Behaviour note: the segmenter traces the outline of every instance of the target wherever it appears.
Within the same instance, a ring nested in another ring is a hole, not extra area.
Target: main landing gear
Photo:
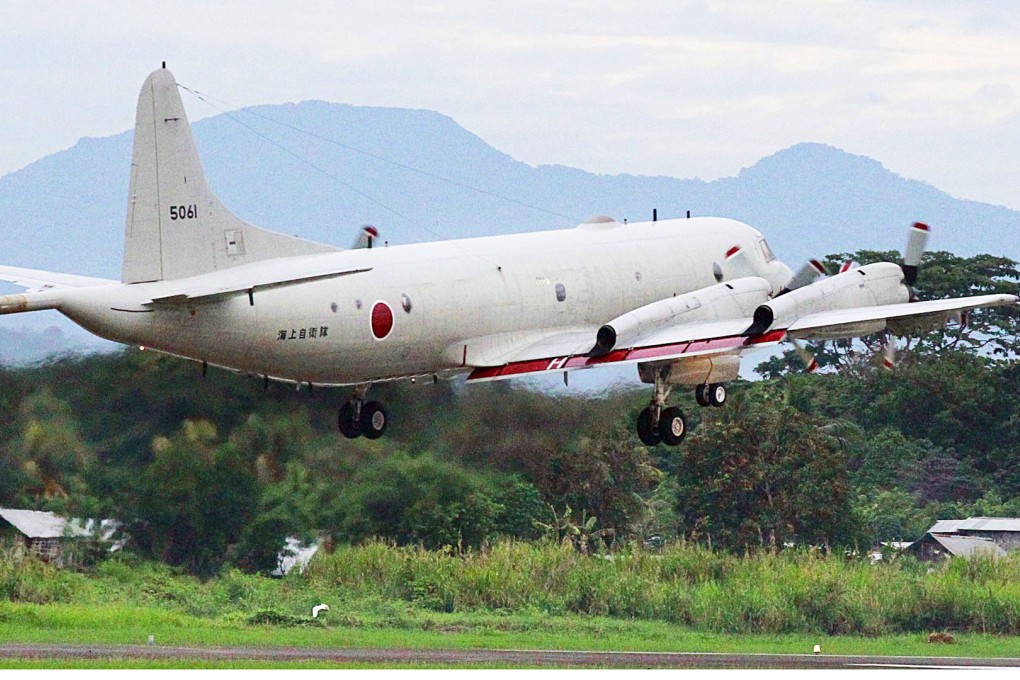
[[[720,407],[725,403],[727,396],[727,391],[725,385],[720,383],[709,385],[698,385],[695,390],[695,398],[699,406],[705,407],[707,406]]]
[[[371,439],[377,439],[382,436],[388,423],[388,415],[382,403],[375,401],[364,401],[369,385],[359,385],[352,394],[350,399],[341,406],[338,415],[338,427],[342,435],[350,440],[362,436]]]
[[[648,446],[653,446],[661,443],[671,446],[679,445],[688,431],[685,414],[677,407],[664,407],[664,403],[671,390],[671,385],[667,383],[668,373],[660,373],[655,376],[653,396],[650,405],[640,412],[637,421],[637,434],[642,443]],[[699,385],[694,392],[698,405],[720,407],[725,403],[727,395],[726,386],[721,384]]]

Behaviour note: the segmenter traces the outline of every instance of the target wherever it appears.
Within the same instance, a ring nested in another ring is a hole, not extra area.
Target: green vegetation
[[[799,634],[876,636],[942,630],[1009,635],[1020,634],[1020,559],[956,561],[930,574],[928,565],[903,558],[876,565],[806,549],[738,556],[677,544],[663,550],[629,549],[610,558],[582,554],[567,543],[505,541],[467,552],[395,546],[376,541],[317,556],[304,574],[275,580],[227,568],[218,578],[202,581],[157,563],[132,564],[130,559],[116,558],[105,561],[90,574],[73,573],[37,562],[0,561],[0,622],[46,629],[73,627],[78,616],[117,638],[115,631],[136,631],[152,626],[189,628],[184,622],[195,617],[226,628],[267,627],[277,631],[306,628],[428,630],[434,626],[460,626],[477,632],[487,627],[519,632],[561,629],[565,621],[598,618],[672,625],[692,632],[767,635]],[[319,620],[310,618],[310,608],[322,601],[331,607]]]

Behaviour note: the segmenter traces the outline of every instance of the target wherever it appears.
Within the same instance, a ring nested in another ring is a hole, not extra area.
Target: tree
[[[51,510],[73,511],[95,507],[94,499],[87,498],[86,476],[94,460],[93,452],[79,435],[77,422],[67,404],[56,397],[45,387],[30,395],[20,404],[22,430],[10,447],[12,462],[18,465],[23,490],[38,504],[44,502]]]
[[[640,445],[629,431],[619,426],[596,437],[583,436],[563,444],[547,458],[536,480],[536,485],[550,505],[557,507],[567,507],[584,516],[596,518],[600,528],[619,538],[624,538],[642,523],[645,507],[643,496],[652,493],[663,475],[653,466],[647,447]]]
[[[216,428],[208,421],[186,421],[171,438],[157,437],[153,443],[153,459],[145,470],[136,514],[137,520],[130,533],[142,548],[158,559],[201,575],[213,574],[227,561],[230,547],[238,541],[245,527],[255,516],[259,508],[261,491],[254,473],[231,443],[222,443],[217,440]]]
[[[306,543],[315,539],[314,530],[318,525],[320,491],[310,479],[307,469],[297,460],[288,464],[279,481],[263,488],[257,513],[242,528],[238,542],[232,551],[231,562],[242,569],[253,572],[270,573],[278,567],[278,557],[285,546],[287,537],[293,536]]]
[[[852,514],[852,493],[846,466],[846,453],[839,437],[825,432],[826,421],[809,417],[784,402],[782,392],[769,385],[757,385],[743,393],[731,396],[729,407],[707,415],[700,428],[688,437],[677,473],[677,505],[679,526],[688,537],[730,549],[742,550],[758,546],[779,549],[788,543],[817,545],[852,544],[858,538]]]
[[[486,485],[487,478],[456,464],[440,460],[428,452],[413,458],[402,452],[394,452],[386,457],[359,468],[347,485],[334,492],[329,528],[336,540],[353,543],[372,537],[390,538],[400,544],[421,544],[430,548],[449,546],[476,547],[497,533],[497,520],[504,508],[494,501],[494,490]]]

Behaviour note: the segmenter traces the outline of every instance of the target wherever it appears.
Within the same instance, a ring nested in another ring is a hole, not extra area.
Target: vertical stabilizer
[[[181,278],[266,259],[334,251],[333,247],[264,230],[245,223],[227,210],[208,188],[176,83],[171,72],[163,68],[152,73],[144,83],[138,100],[126,226],[124,262],[122,280],[129,283]]]

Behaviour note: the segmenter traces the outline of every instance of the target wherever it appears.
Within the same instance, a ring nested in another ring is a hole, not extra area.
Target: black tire
[[[641,442],[647,446],[655,446],[661,442],[661,437],[658,431],[652,426],[652,413],[651,408],[645,408],[640,413],[637,420],[637,433]]]
[[[727,398],[727,390],[724,384],[714,384],[709,386],[707,391],[710,404],[714,407],[721,407],[725,402]]]
[[[360,418],[360,428],[363,435],[369,439],[377,439],[383,435],[386,429],[388,422],[388,415],[384,407],[379,401],[366,402],[362,407]]]
[[[362,434],[362,430],[360,422],[355,417],[354,403],[346,402],[341,406],[338,417],[338,428],[340,432],[345,438],[352,439],[359,438]]]
[[[710,405],[710,402],[708,394],[709,390],[707,385],[701,384],[696,387],[695,392],[695,399],[699,406],[706,407]]]
[[[659,434],[663,443],[670,446],[678,446],[683,439],[686,433],[686,421],[683,413],[678,407],[670,407],[663,410],[660,417],[659,426]]]

